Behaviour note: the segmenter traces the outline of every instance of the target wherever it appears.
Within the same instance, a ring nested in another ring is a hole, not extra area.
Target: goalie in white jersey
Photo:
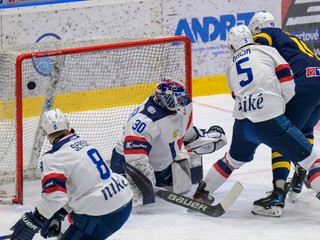
[[[212,126],[207,131],[198,129],[193,126],[192,113],[192,104],[182,83],[168,79],[163,79],[155,88],[155,92],[149,97],[132,113],[123,130],[118,140],[111,159],[111,169],[115,172],[125,175],[126,166],[134,167],[134,169],[144,174],[152,183],[152,188],[155,186],[161,187],[172,186],[174,192],[179,193],[188,191],[193,183],[192,178],[196,178],[201,174],[200,178],[195,183],[199,181],[202,177],[202,171],[201,160],[199,165],[195,164],[198,160],[194,154],[190,159],[189,154],[185,151],[185,147],[200,155],[210,153],[222,147],[226,144],[226,139],[225,134],[222,128],[218,126]],[[131,180],[132,176],[127,176],[130,184],[134,192],[134,206],[140,206],[149,203],[145,201],[143,194],[148,194],[144,186]]]
[[[132,206],[132,198],[133,194],[125,178],[111,171],[106,164],[96,148],[75,133],[73,129],[70,129],[68,120],[65,116],[58,108],[45,113],[43,126],[45,131],[52,146],[51,150],[44,154],[40,160],[40,166],[42,181],[42,200],[36,206],[34,212],[27,212],[23,216],[12,228],[14,231],[11,239],[27,240],[32,239],[35,234],[40,231],[41,235],[46,238],[55,236],[59,234],[61,229],[61,222],[69,212],[69,221],[72,223],[63,235],[61,239],[71,240],[82,239],[105,239],[118,230],[127,220],[131,212]]]
[[[228,46],[232,53],[233,53],[228,63],[226,73],[230,90],[235,101],[233,112],[235,120],[233,127],[232,141],[229,151],[210,168],[207,174],[200,183],[195,195],[201,195],[206,186],[211,193],[221,186],[234,171],[253,159],[256,150],[259,145],[263,143],[282,154],[284,156],[309,171],[313,171],[314,175],[314,179],[310,182],[313,188],[319,196],[320,188],[320,168],[316,168],[319,161],[318,156],[307,139],[284,115],[285,109],[285,104],[293,97],[295,84],[292,72],[290,66],[281,56],[276,49],[268,46],[259,45],[255,45],[250,31],[247,26],[241,25],[232,28],[229,33]],[[276,199],[276,204],[269,205],[266,200],[256,201],[252,212],[267,215],[280,216],[283,206],[285,196],[279,196]]]

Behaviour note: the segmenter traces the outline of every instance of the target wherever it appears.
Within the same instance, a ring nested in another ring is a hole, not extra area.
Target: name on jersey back
[[[251,49],[250,47],[248,48],[240,49],[236,52],[237,54],[232,57],[234,63],[236,60],[239,60],[237,59],[246,55],[251,54]]]

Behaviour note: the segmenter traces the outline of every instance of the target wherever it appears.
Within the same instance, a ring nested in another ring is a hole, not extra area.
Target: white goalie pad
[[[138,160],[130,162],[130,166],[131,165],[136,168],[150,180],[154,188],[156,181],[153,168],[152,167],[146,159],[140,159],[142,160]],[[131,176],[126,173],[126,176],[129,184],[134,194],[133,199],[133,207],[137,207],[142,206],[144,205],[143,200],[143,196],[140,187],[141,186],[137,186],[132,179]]]
[[[200,155],[205,154],[209,154],[221,148],[227,144],[227,140],[225,135],[224,134],[216,133],[211,133],[209,138],[208,136],[200,137],[194,141],[187,144],[185,147],[188,150],[190,150]],[[219,135],[220,136],[215,136],[215,135]]]
[[[188,152],[188,153],[190,157],[189,163],[190,161],[190,166],[191,178],[192,184],[198,184],[199,181],[202,180],[203,176],[203,167],[202,160],[203,156],[195,153],[193,152]]]
[[[174,161],[171,165],[172,172],[173,188],[173,192],[176,193],[182,193],[186,192],[190,190],[192,186],[191,175],[190,168],[190,164],[188,159],[182,159],[184,160]]]

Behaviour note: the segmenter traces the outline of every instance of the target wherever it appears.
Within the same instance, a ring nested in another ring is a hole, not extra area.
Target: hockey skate
[[[287,192],[287,191],[276,187],[275,186],[273,191],[269,192],[269,196],[262,198],[258,200],[254,201],[253,205],[254,205],[252,212],[254,214],[262,215],[266,216],[279,217],[282,215],[282,209],[284,208],[285,204],[285,200]],[[289,187],[285,187],[286,190]]]
[[[307,171],[301,167],[299,166],[297,166],[294,172],[294,174],[290,182],[291,182],[291,186],[289,190],[288,197],[293,203],[298,197],[298,194],[301,193],[302,189],[303,186],[306,180],[306,175]]]
[[[194,194],[192,197],[194,200],[204,203],[209,204],[211,205],[214,201],[214,199],[205,188],[206,188],[206,183],[204,181],[200,181],[195,193]]]

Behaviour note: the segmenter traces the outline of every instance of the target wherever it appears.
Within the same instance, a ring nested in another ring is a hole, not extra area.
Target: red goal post
[[[47,43],[40,46],[35,44],[28,51],[21,49],[2,54],[0,61],[5,62],[9,65],[4,67],[4,79],[9,82],[8,87],[14,81],[14,96],[7,96],[4,90],[0,95],[0,131],[3,145],[0,151],[0,168],[4,169],[0,183],[0,202],[15,203],[23,204],[23,182],[27,175],[30,180],[36,175],[38,159],[42,154],[50,149],[50,145],[44,136],[41,124],[42,112],[51,108],[60,108],[67,116],[73,128],[90,142],[99,148],[102,152],[104,159],[109,160],[114,146],[122,127],[132,110],[153,92],[155,84],[164,77],[182,80],[186,87],[189,95],[192,99],[192,77],[191,44],[188,38],[183,36],[175,37],[155,37],[150,39],[118,41],[112,39],[111,43],[101,44],[110,40],[101,40],[93,42],[84,40],[80,44],[70,41],[55,43]],[[15,59],[14,67],[16,73],[10,74],[10,64],[8,59]],[[3,136],[4,129],[8,129],[7,134]],[[45,50],[40,49],[44,46]]]

